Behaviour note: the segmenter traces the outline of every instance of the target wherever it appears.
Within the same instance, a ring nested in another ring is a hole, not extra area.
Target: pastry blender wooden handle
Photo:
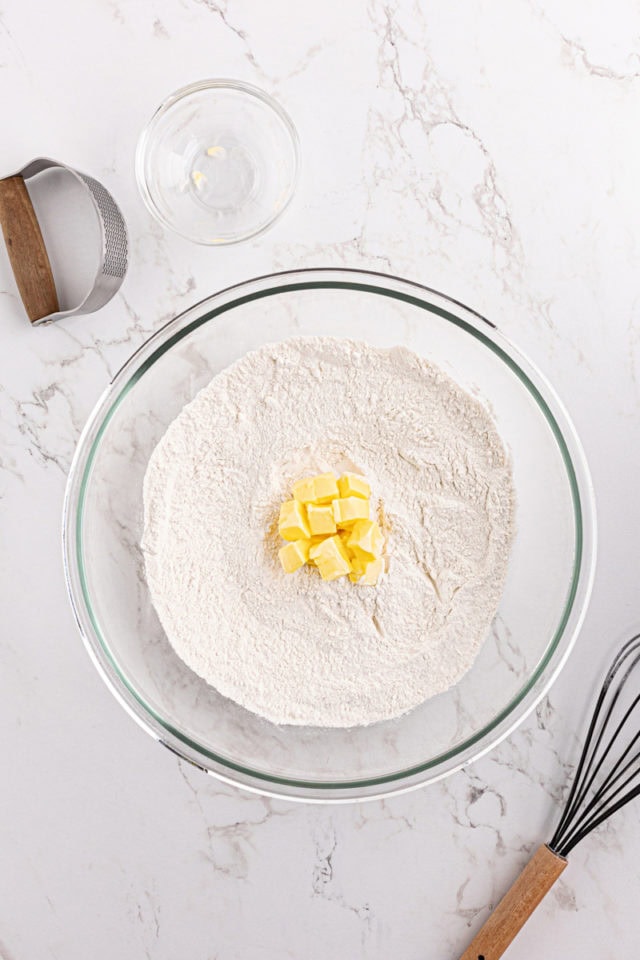
[[[498,960],[503,954],[523,926],[566,867],[567,860],[553,852],[548,846],[544,845],[539,848],[483,926],[465,952],[461,955],[460,960]]]
[[[19,291],[28,316],[32,323],[59,310],[57,293],[49,259],[37,218],[23,177],[19,174],[0,180],[0,220],[11,264]]]

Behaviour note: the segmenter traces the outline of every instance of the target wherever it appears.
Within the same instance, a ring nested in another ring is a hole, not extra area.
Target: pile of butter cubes
[[[370,486],[363,477],[353,473],[345,473],[338,479],[333,471],[298,481],[292,488],[293,499],[285,501],[280,507],[279,526],[280,537],[289,542],[279,550],[279,558],[285,573],[293,573],[306,564],[316,567],[324,580],[331,581],[347,574],[352,582],[372,586],[376,584],[384,568],[383,550],[384,536],[377,522],[370,518]]]

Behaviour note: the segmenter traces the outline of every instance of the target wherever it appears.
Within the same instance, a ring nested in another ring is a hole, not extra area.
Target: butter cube
[[[351,567],[347,551],[340,537],[336,535],[325,539],[321,542],[311,547],[309,555],[311,560],[317,565],[323,580],[333,580],[350,573]]]
[[[346,543],[349,551],[357,558],[367,561],[377,559],[381,555],[384,543],[384,537],[376,521],[360,520],[353,525]]]
[[[351,560],[352,572],[348,575],[351,581],[360,585],[364,585],[375,586],[384,568],[384,559],[380,557],[373,560],[367,561],[356,559]]]
[[[293,497],[297,500],[303,503],[310,503],[319,504],[328,503],[339,496],[339,494],[336,476],[333,472],[323,474],[301,480],[293,485]]]
[[[311,544],[309,540],[303,540],[299,539],[288,543],[279,550],[278,554],[280,562],[285,572],[289,574],[295,572],[307,562]]]
[[[309,553],[309,561],[316,563],[321,562],[326,559],[334,553],[336,549],[336,545],[331,542],[340,538],[337,536],[331,537],[313,537]],[[341,548],[347,550],[342,543]]]
[[[359,520],[365,520],[369,518],[369,501],[357,496],[340,498],[333,501],[334,518],[338,527],[348,527],[352,526]]]
[[[337,529],[331,504],[325,505],[317,505],[309,503],[307,507],[307,513],[310,530],[312,535],[328,535],[335,534]]]
[[[347,554],[352,557],[348,547],[348,541],[350,537],[351,533],[351,528],[345,528],[338,530],[338,534],[343,544],[347,550]]]
[[[294,541],[304,539],[309,539],[311,535],[304,506],[297,500],[291,500],[283,503],[280,508],[279,525],[279,533],[282,538],[288,541]]]
[[[325,536],[319,535],[321,536],[312,536],[310,540],[310,553],[308,561],[309,565],[315,565],[315,559],[312,557],[311,552],[315,546],[321,543],[326,539],[326,534]]]
[[[353,496],[369,499],[371,491],[369,483],[362,476],[352,473],[344,473],[338,480],[338,487],[340,498],[347,498]]]

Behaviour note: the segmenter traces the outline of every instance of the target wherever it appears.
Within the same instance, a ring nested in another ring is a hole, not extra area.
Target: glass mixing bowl
[[[264,231],[281,215],[292,197],[297,180],[299,161],[298,137],[290,117],[278,103],[257,87],[234,80],[205,80],[176,91],[160,106],[141,135],[136,152],[136,177],[141,195],[148,209],[162,224],[188,239],[201,244],[220,245],[241,241]]]
[[[324,801],[364,799],[402,791],[443,777],[485,753],[515,728],[540,700],[563,666],[581,625],[591,589],[595,557],[595,517],[592,487],[582,448],[564,408],[541,374],[486,319],[442,294],[391,276],[340,269],[317,269],[283,273],[256,279],[220,292],[177,317],[150,338],[113,379],[84,428],[70,472],[64,508],[64,547],[67,581],[73,608],[88,650],[109,687],[140,725],[179,756],[227,781],[268,794]],[[276,726],[223,697],[188,669],[171,649],[150,601],[141,552],[143,479],[149,456],[169,424],[211,377],[245,354],[265,343],[306,335],[354,338],[381,347],[402,344],[436,363],[487,405],[512,456],[517,502],[517,530],[505,588],[494,624],[470,672],[453,688],[395,720],[352,730]]]

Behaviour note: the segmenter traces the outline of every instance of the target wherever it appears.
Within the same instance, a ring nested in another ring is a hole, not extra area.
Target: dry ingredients
[[[211,381],[172,423],[150,458],[144,486],[145,528],[143,544],[149,590],[167,636],[182,660],[223,694],[276,723],[334,726],[358,725],[395,717],[456,683],[471,666],[493,618],[502,591],[513,533],[514,501],[510,463],[492,419],[484,407],[434,365],[403,348],[379,349],[349,340],[309,338],[268,345],[242,358]],[[278,510],[297,480],[332,470],[365,475],[384,506],[389,570],[374,590],[356,590],[345,577],[327,584],[310,569],[298,571],[295,590],[278,560]]]

